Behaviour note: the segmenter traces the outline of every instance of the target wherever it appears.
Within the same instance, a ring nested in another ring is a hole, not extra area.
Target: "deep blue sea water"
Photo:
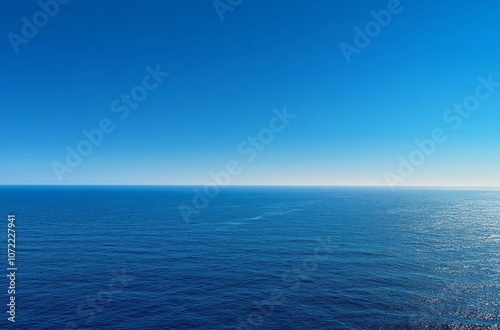
[[[192,187],[0,187],[0,240],[5,256],[0,256],[0,270],[7,275],[7,214],[15,213],[17,239],[16,254],[16,327],[7,321],[8,281],[5,275],[0,282],[2,317],[0,328],[35,329],[497,329],[500,319],[500,191],[483,190],[404,189],[393,192],[385,188],[255,187],[227,187],[186,224],[178,209],[180,203],[189,204],[194,195]]]

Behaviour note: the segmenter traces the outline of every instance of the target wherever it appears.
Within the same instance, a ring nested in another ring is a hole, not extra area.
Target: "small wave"
[[[259,220],[264,218],[264,215],[259,215],[261,216],[250,217],[252,218],[245,218],[248,220]]]

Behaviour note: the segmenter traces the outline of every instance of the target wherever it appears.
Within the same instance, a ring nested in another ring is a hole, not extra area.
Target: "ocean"
[[[0,265],[4,274],[0,283],[2,314],[0,329],[351,329],[498,329],[500,321],[500,190],[421,189],[402,189],[392,192],[387,188],[307,187],[225,187],[186,222],[179,211],[179,205],[192,203],[195,187],[115,186],[4,186],[0,188],[1,246],[5,254]],[[9,320],[7,237],[9,213],[15,215],[15,324]]]

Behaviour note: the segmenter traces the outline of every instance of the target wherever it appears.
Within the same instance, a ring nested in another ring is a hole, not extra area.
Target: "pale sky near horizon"
[[[45,8],[51,15],[45,14],[38,1],[2,2],[1,87],[5,95],[0,100],[0,153],[0,184],[212,184],[220,171],[227,171],[228,163],[237,164],[230,176],[230,184],[339,185],[386,185],[388,172],[402,180],[397,184],[424,186],[500,186],[500,37],[498,1],[469,2],[417,0],[352,2],[347,0],[243,1],[238,5],[214,8],[213,1],[143,1],[71,2]],[[35,33],[27,26],[38,20]]]

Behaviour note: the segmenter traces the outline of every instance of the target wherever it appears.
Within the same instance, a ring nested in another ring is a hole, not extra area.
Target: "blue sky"
[[[232,7],[220,15],[211,1],[71,1],[58,5],[58,11],[44,23],[41,5],[34,1],[2,1],[1,87],[4,96],[0,99],[0,184],[202,184],[211,182],[210,173],[224,170],[228,161],[237,160],[242,172],[231,177],[231,184],[281,184],[386,185],[388,172],[400,178],[399,185],[500,186],[500,87],[496,86],[479,104],[456,129],[443,117],[446,111],[475,93],[480,77],[500,82],[499,2],[491,0],[478,3],[449,1],[401,0],[389,23],[374,33],[368,45],[351,55],[349,64],[339,45],[343,43],[355,46],[355,26],[363,31],[374,18],[372,11],[390,10],[390,1],[245,1],[219,2],[219,9]],[[241,144],[268,127],[276,109],[284,109],[297,116],[249,161],[237,150]],[[112,103],[142,84],[149,68],[169,72],[122,121],[119,112],[112,112]],[[96,129],[104,118],[110,119],[114,127],[74,168],[66,162],[67,147],[75,149],[85,137],[81,131]],[[442,129],[448,137],[406,177],[397,170],[416,148],[415,139],[428,139],[434,129]],[[25,38],[23,17],[33,24],[34,14],[40,26],[36,35]]]

